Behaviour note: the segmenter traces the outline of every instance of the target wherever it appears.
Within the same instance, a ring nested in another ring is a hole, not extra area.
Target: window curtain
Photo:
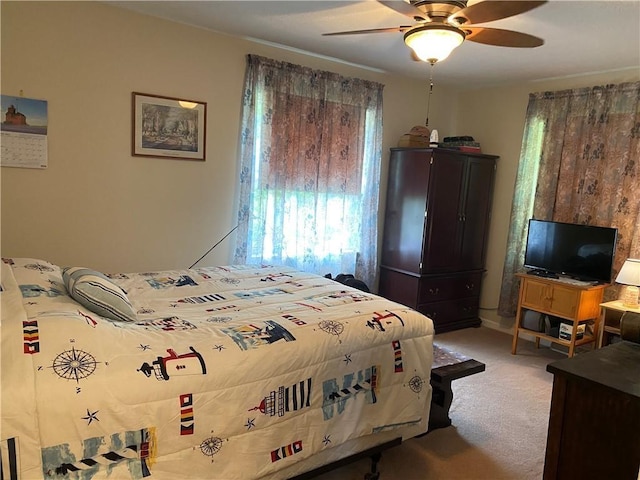
[[[378,208],[382,135],[382,97],[383,85],[249,54],[247,60],[242,115],[240,158],[241,163],[238,226],[233,263],[261,263],[284,264],[305,271],[321,274],[350,273],[370,285],[374,283],[377,266]]]
[[[519,166],[516,181],[498,312],[500,316],[509,317],[515,316],[519,286],[513,274],[522,270],[529,218],[602,226],[618,227],[618,239],[614,268],[614,280],[626,257],[640,258],[640,99],[640,82],[561,91],[533,93],[529,97]],[[612,287],[605,290],[605,300],[617,298],[617,288]]]

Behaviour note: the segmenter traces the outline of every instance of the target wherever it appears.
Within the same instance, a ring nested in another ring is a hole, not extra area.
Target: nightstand
[[[631,312],[640,313],[640,308],[625,307],[621,301],[612,301],[600,304],[601,310],[601,316],[600,329],[598,341],[598,346],[601,347],[610,344],[613,338],[620,336],[620,319],[625,312]]]

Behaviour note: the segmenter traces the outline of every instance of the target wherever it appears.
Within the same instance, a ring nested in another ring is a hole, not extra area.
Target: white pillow
[[[90,310],[104,317],[120,321],[133,322],[137,320],[135,312],[125,292],[102,273],[83,267],[68,267],[63,270],[63,281],[71,297]]]

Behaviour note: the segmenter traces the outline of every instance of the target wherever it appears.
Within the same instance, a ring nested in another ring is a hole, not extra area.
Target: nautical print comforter
[[[318,276],[279,266],[229,266],[176,271],[107,275],[126,292],[137,314],[136,322],[121,322],[100,316],[75,301],[64,288],[61,268],[41,259],[3,259],[1,283],[2,478],[42,479],[221,479],[286,478],[305,469],[318,456],[331,461],[359,450],[359,445],[371,445],[392,438],[413,436],[426,431],[431,395],[429,380],[432,357],[433,325],[428,318],[406,307]]]

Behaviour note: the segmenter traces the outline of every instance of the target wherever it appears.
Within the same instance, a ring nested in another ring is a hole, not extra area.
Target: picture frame
[[[187,160],[206,161],[206,114],[207,104],[204,102],[157,95],[132,92],[132,156],[138,156]]]

